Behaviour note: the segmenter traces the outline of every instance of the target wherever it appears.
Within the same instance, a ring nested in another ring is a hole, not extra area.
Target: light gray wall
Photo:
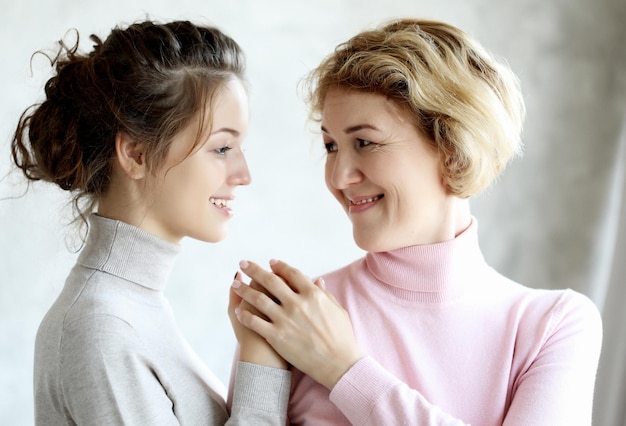
[[[64,193],[46,185],[34,185],[28,190],[18,174],[9,175],[9,142],[20,112],[39,98],[50,70],[42,56],[30,57],[35,50],[52,47],[71,27],[79,30],[84,48],[90,47],[88,34],[106,35],[113,25],[149,18],[160,20],[183,19],[215,24],[238,40],[247,53],[252,109],[250,136],[245,144],[254,184],[239,191],[229,239],[214,246],[186,240],[167,292],[185,336],[219,377],[228,382],[234,340],[226,314],[227,292],[239,259],[247,258],[265,263],[271,256],[289,261],[311,276],[342,265],[362,254],[352,243],[349,222],[323,186],[321,140],[306,122],[306,111],[297,89],[298,80],[338,43],[362,29],[393,17],[414,16],[446,20],[474,34],[488,49],[506,58],[521,78],[529,111],[525,132],[526,158],[513,164],[496,187],[474,201],[474,214],[478,217],[485,255],[496,267],[513,278],[533,287],[572,287],[602,301],[601,294],[594,294],[594,282],[602,272],[604,208],[608,204],[616,143],[624,110],[624,38],[625,1],[621,0],[511,0],[506,2],[481,0],[409,0],[361,1],[354,0],[280,1],[151,0],[142,3],[131,0],[33,0],[29,2],[4,2],[0,11],[0,38],[4,47],[0,83],[0,193],[0,424],[32,424],[32,352],[37,325],[58,293],[76,256],[71,250],[73,230],[65,225],[70,213]]]

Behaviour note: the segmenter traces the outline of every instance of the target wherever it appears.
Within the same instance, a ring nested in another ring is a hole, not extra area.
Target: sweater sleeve
[[[540,350],[526,371],[521,374],[514,388],[514,397],[503,424],[508,426],[517,425],[590,425],[592,421],[592,407],[595,379],[600,353],[602,337],[602,324],[599,312],[591,300],[581,294],[569,290],[564,293],[555,306],[555,311],[546,330]]]
[[[278,369],[240,361],[237,365],[233,384],[231,388],[233,393],[230,420],[226,423],[230,425],[286,425],[288,401],[291,381],[291,371]]]
[[[513,391],[512,400],[503,424],[507,426],[591,424],[591,414],[595,376],[600,353],[602,329],[601,320],[598,310],[588,298],[572,291],[566,291],[554,310],[538,353],[525,372],[521,374]],[[467,424],[449,415],[427,401],[419,391],[410,388],[370,357],[365,357],[358,362],[343,376],[330,393],[330,401],[355,425],[401,424],[448,425],[462,425]]]
[[[411,389],[404,383],[390,373],[371,357],[364,357],[359,361],[343,376],[330,393],[330,399],[340,410],[353,425],[409,424],[453,426],[466,424],[445,413],[437,407],[429,403],[418,391]]]

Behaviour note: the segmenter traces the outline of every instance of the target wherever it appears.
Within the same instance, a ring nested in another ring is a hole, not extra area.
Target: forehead
[[[212,107],[212,114],[217,115],[222,119],[234,118],[238,119],[243,117],[247,118],[248,110],[248,96],[244,86],[238,79],[231,79],[222,85],[215,94],[215,98]],[[235,113],[235,117],[231,116]]]
[[[354,125],[358,123],[376,123],[382,126],[387,125],[391,126],[395,125],[412,123],[409,112],[400,107],[396,101],[381,94],[339,87],[329,89],[324,99],[322,114],[322,126],[325,128],[333,127],[337,125],[346,126]]]
[[[221,133],[225,130],[232,134],[239,136],[245,136],[248,129],[249,113],[248,96],[244,86],[238,79],[232,79],[223,84],[214,94],[212,99],[208,99],[201,122],[202,126],[202,139],[205,139],[216,133]],[[200,120],[200,115],[196,118]]]

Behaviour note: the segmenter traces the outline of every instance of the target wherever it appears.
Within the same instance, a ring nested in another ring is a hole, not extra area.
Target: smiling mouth
[[[355,206],[364,204],[376,201],[383,198],[384,196],[385,195],[381,194],[374,197],[372,197],[360,200],[356,202],[349,200],[350,204],[351,205],[355,205]]]
[[[231,202],[231,200],[223,199],[219,198],[209,197],[209,202],[215,205],[220,208],[226,208],[226,209],[230,208]]]

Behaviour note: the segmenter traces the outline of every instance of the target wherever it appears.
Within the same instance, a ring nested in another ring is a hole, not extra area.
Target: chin
[[[366,236],[360,235],[353,233],[353,238],[357,246],[361,249],[367,252],[379,252],[386,251],[389,249],[382,242],[377,239],[370,236]]]
[[[353,238],[357,246],[364,251],[373,253],[380,252],[386,252],[391,251],[411,245],[403,238],[392,232],[366,232],[358,232],[358,230],[353,227]]]
[[[191,237],[197,240],[209,243],[217,243],[222,241],[226,238],[228,234],[226,230],[224,230],[220,232],[209,232]]]

